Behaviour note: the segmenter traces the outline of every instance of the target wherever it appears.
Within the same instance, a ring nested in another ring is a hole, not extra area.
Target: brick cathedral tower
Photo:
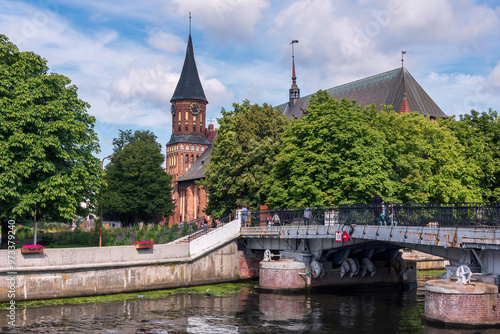
[[[172,134],[170,139],[166,146],[166,172],[173,177],[173,198],[176,205],[175,215],[169,219],[169,224],[179,223],[187,219],[184,209],[189,206],[187,202],[192,196],[192,194],[185,194],[186,190],[180,190],[176,181],[180,177],[186,173],[192,166],[198,158],[211,144],[207,137],[208,131],[205,127],[206,111],[207,100],[199,78],[194,56],[191,34],[189,36],[185,59],[180,78],[171,100],[172,128]]]

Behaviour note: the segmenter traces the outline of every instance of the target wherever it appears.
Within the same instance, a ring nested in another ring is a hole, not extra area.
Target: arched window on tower
[[[196,132],[196,126],[193,126],[193,132]]]
[[[194,157],[195,156],[191,155],[191,163],[195,162],[194,161]]]
[[[188,129],[188,125],[185,126],[185,130],[187,133]]]
[[[186,164],[189,163],[189,156],[187,153],[185,156],[185,162]]]

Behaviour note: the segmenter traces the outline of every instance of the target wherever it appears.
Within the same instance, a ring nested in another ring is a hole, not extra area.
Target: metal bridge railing
[[[282,209],[250,210],[246,212],[237,211],[237,217],[242,219],[242,227],[312,225],[355,224],[382,225],[411,226],[430,226],[435,227],[439,226],[474,227],[500,227],[500,203],[396,203],[390,208],[390,204],[383,207],[364,204],[355,204],[324,207],[311,207],[309,220],[304,216],[305,209]],[[394,216],[389,216],[393,208]]]

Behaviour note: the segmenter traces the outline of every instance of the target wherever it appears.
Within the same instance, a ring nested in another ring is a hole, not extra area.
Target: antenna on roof
[[[191,12],[189,12],[189,35],[191,35]]]
[[[404,59],[403,55],[406,54],[406,51],[401,51],[401,55],[402,59],[401,57],[402,67],[404,67],[403,62],[404,64]]]

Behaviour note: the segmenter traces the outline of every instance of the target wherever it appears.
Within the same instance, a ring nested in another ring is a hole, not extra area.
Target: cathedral
[[[425,116],[428,116],[431,121],[437,118],[449,118],[439,107],[411,75],[404,66],[393,70],[327,89],[328,94],[335,99],[339,100],[343,98],[354,100],[363,108],[371,104],[375,104],[378,109],[382,110],[382,104],[394,106],[394,112],[403,113],[416,111]],[[300,90],[296,83],[295,65],[292,59],[292,85],[289,91],[289,101],[278,106],[286,114],[288,118],[294,119],[302,117],[306,112],[311,95],[300,97]]]
[[[167,218],[167,223],[171,225],[205,218],[203,211],[207,203],[207,196],[206,191],[197,185],[196,181],[204,179],[205,166],[209,164],[210,154],[216,134],[213,124],[206,128],[206,106],[208,102],[200,81],[195,61],[191,33],[189,35],[185,59],[180,78],[171,100],[172,128],[172,135],[166,146],[166,172],[173,178],[173,198],[176,206],[174,215]],[[327,89],[328,94],[336,99],[354,99],[361,108],[373,103],[381,110],[383,105],[391,105],[397,113],[404,113],[414,111],[426,116],[431,120],[448,117],[410,74],[405,67],[402,66],[393,70]],[[299,118],[306,114],[310,96],[300,97],[300,90],[296,82],[295,64],[292,54],[292,85],[289,91],[289,101],[278,106],[288,118],[293,119]]]
[[[194,182],[204,176],[204,168],[200,170],[197,166],[208,161],[212,143],[215,137],[215,131],[212,124],[206,129],[206,107],[208,103],[200,80],[195,61],[191,33],[189,36],[185,59],[180,78],[171,99],[172,135],[166,146],[166,173],[172,176],[173,184],[173,198],[176,206],[174,215],[168,218],[168,224],[171,225],[194,220],[204,216],[202,212],[207,202],[206,192]]]

